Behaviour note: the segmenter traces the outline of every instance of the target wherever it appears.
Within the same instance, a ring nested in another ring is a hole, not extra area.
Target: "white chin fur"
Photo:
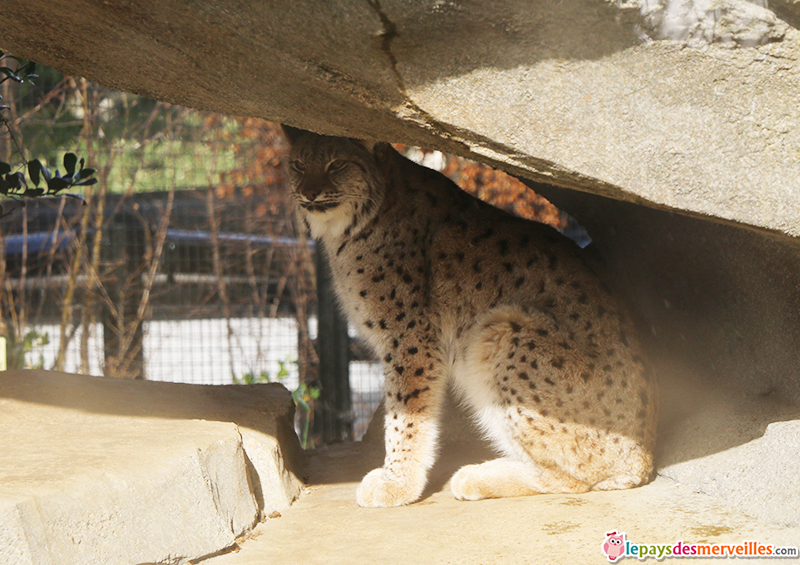
[[[351,203],[344,203],[336,208],[325,212],[304,212],[305,219],[308,223],[313,238],[325,240],[338,239],[342,236],[344,231],[352,222],[354,215],[353,207]]]

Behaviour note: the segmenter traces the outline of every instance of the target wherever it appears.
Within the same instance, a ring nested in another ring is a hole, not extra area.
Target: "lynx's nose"
[[[310,202],[314,202],[324,190],[323,184],[323,179],[319,176],[316,175],[312,176],[306,176],[303,180],[301,185],[299,188],[300,193]]]
[[[316,200],[320,193],[319,189],[315,188],[309,188],[303,187],[301,193],[307,200],[312,202]]]

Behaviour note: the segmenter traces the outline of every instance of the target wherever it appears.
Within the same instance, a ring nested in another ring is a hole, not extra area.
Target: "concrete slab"
[[[662,434],[659,463],[659,473],[697,492],[721,498],[734,507],[765,522],[800,527],[800,483],[797,479],[800,466],[800,408],[770,397],[738,397],[731,395],[706,404],[699,410],[691,410],[682,418],[676,419],[671,431]]]
[[[231,547],[239,536],[249,531],[265,514],[286,508],[299,495],[299,447],[292,429],[293,404],[288,392],[281,386],[217,387],[103,379],[41,371],[6,371],[0,375],[0,563],[33,565],[181,563]]]
[[[800,528],[766,524],[725,506],[719,499],[699,494],[661,477],[643,488],[614,492],[593,492],[582,495],[550,495],[461,503],[452,497],[441,473],[424,499],[415,505],[389,509],[366,509],[356,506],[354,492],[362,474],[380,461],[373,447],[358,444],[319,450],[311,461],[311,484],[297,503],[277,517],[259,525],[236,551],[202,561],[202,565],[262,565],[266,563],[371,565],[377,563],[478,565],[608,563],[600,548],[607,531],[625,532],[626,540],[637,544],[675,544],[679,541],[692,544],[739,544],[746,540],[779,546],[800,546]],[[729,563],[731,559],[703,558],[702,563]],[[798,563],[798,559],[770,559],[770,563]]]
[[[660,469],[686,484],[661,476],[649,485],[628,491],[542,496],[460,503],[450,496],[448,479],[459,466],[493,457],[459,411],[448,408],[442,450],[423,498],[418,504],[394,509],[362,509],[355,504],[355,488],[365,472],[383,463],[382,433],[379,416],[361,443],[326,447],[311,453],[305,471],[310,479],[299,501],[287,507],[298,491],[296,444],[289,419],[291,400],[279,387],[209,387],[109,380],[41,372],[0,373],[0,564],[148,564],[261,565],[267,563],[417,564],[422,563],[495,564],[608,563],[600,548],[608,531],[623,533],[630,544],[658,544],[663,548],[699,544],[788,547],[800,547],[800,525],[760,511],[763,506],[792,517],[797,502],[787,448],[796,449],[797,408],[766,397],[721,396],[718,390],[687,390],[687,384],[663,387],[664,420],[658,458]],[[758,481],[769,470],[769,499]],[[800,558],[772,558],[769,563],[800,563]],[[730,559],[711,556],[702,562],[723,563]],[[765,499],[748,505],[740,503],[749,497]],[[721,493],[704,487],[729,485]],[[270,518],[250,529],[264,513]],[[781,505],[773,503],[782,491]]]
[[[787,441],[788,420],[799,417],[797,407],[779,404],[769,398],[743,398],[714,389],[702,390],[681,381],[662,387],[662,420],[658,464],[676,476],[693,478],[682,484],[661,475],[647,486],[627,491],[593,492],[582,495],[551,495],[473,502],[457,502],[450,493],[448,480],[460,466],[493,458],[492,450],[474,434],[472,426],[452,404],[445,407],[442,451],[431,475],[429,487],[420,503],[393,509],[362,509],[355,504],[355,488],[365,473],[383,463],[381,415],[377,414],[362,443],[324,448],[310,454],[308,486],[299,501],[286,511],[262,524],[235,551],[203,561],[203,565],[259,565],[267,563],[390,564],[582,564],[608,563],[600,548],[608,531],[624,533],[628,542],[674,547],[677,543],[735,545],[753,541],[778,547],[800,547],[800,525],[791,520],[800,501],[796,493],[796,473],[787,467],[793,459],[784,449],[797,443]],[[728,486],[725,493],[697,487],[710,482]],[[769,563],[800,563],[800,558],[770,558]],[[702,563],[730,562],[729,557],[703,557]],[[744,467],[750,472],[739,480],[734,476]],[[775,502],[778,492],[785,493],[780,505]],[[772,507],[772,514],[760,511],[764,505]],[[771,498],[763,500],[765,488],[766,483]]]

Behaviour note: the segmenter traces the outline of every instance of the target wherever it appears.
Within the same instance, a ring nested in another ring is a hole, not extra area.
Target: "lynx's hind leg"
[[[587,351],[557,328],[553,320],[540,312],[527,313],[517,306],[503,306],[487,313],[468,335],[463,355],[454,368],[456,390],[473,411],[484,433],[507,458],[461,469],[453,478],[452,491],[457,498],[466,499],[539,493],[569,493],[633,487],[647,480],[652,468],[652,454],[641,444],[643,422],[637,417],[642,401],[637,397],[626,396],[609,384],[609,378],[592,373],[593,363],[586,362]],[[628,378],[632,384],[636,380],[632,373]]]
[[[500,498],[530,495],[544,493],[581,493],[589,491],[589,485],[574,478],[559,470],[540,466],[529,462],[522,462],[507,458],[500,458],[479,464],[463,466],[451,479],[451,491],[457,500],[478,500],[486,498]]]

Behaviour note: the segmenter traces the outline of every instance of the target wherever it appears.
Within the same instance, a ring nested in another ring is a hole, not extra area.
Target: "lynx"
[[[418,501],[436,456],[440,409],[449,383],[503,457],[459,469],[450,482],[452,494],[460,500],[631,488],[645,483],[651,475],[656,413],[654,385],[630,321],[580,255],[580,249],[551,227],[511,216],[465,193],[443,175],[405,159],[389,145],[323,136],[285,127],[292,146],[289,162],[290,187],[299,213],[313,237],[323,241],[331,268],[334,287],[345,314],[384,363],[385,375],[385,465],[366,474],[356,491],[357,504],[366,507],[392,507]]]

